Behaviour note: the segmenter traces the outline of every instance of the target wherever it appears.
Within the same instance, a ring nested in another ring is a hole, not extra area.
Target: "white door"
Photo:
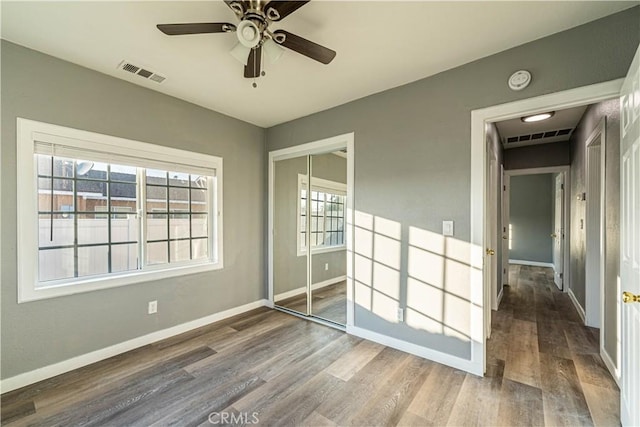
[[[554,282],[561,291],[563,287],[563,267],[564,259],[563,255],[564,233],[563,225],[564,209],[564,174],[560,173],[556,175],[555,182],[554,220],[553,231],[552,237],[554,242],[553,247]]]
[[[621,243],[620,287],[624,293],[623,300],[627,302],[621,305],[621,421],[623,426],[640,426],[640,250],[640,49],[639,47],[621,92],[621,225],[620,229]]]
[[[501,187],[502,195],[501,199],[502,207],[502,218],[501,231],[500,235],[502,240],[502,258],[501,262],[502,274],[502,286],[509,283],[509,219],[509,197],[507,180],[505,175],[503,166],[501,166],[501,171],[502,183]]]

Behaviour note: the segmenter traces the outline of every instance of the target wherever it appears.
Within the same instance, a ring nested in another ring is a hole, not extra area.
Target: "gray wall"
[[[2,122],[2,218],[2,268],[1,289],[2,379],[227,309],[265,298],[264,277],[264,186],[266,161],[263,129],[191,104],[7,42],[1,41]],[[152,143],[221,156],[224,162],[224,270],[26,303],[17,304],[16,264],[16,117],[20,117]],[[158,315],[146,315],[149,300],[158,300]]]
[[[307,175],[307,156],[275,162],[274,195],[274,291],[276,295],[306,286],[306,256],[297,256],[297,230],[298,174]],[[312,255],[312,283],[317,283],[346,275],[346,249]],[[346,159],[332,154],[312,155],[312,186],[314,177],[346,184]],[[325,263],[329,263],[329,270],[324,269]]]
[[[619,78],[626,74],[640,39],[640,7],[634,8],[497,54],[430,77],[268,129],[267,134],[268,149],[273,150],[355,131],[355,210],[366,224],[356,229],[355,252],[362,254],[362,271],[355,270],[357,286],[372,287],[371,259],[377,246],[371,250],[371,217],[392,222],[400,231],[396,242],[388,241],[385,247],[392,251],[393,271],[388,271],[399,291],[388,304],[408,307],[408,288],[416,283],[411,270],[415,260],[430,256],[427,252],[417,254],[409,243],[410,237],[420,235],[430,242],[439,242],[442,219],[455,220],[455,238],[450,240],[444,251],[468,246],[470,235],[470,112],[475,109]],[[443,275],[418,274],[425,285],[421,291],[441,300],[442,304],[420,305],[425,322],[400,323],[379,314],[366,298],[356,306],[355,321],[357,326],[467,359],[470,355],[469,310],[469,268],[463,261]],[[509,91],[506,83],[509,75],[519,69],[529,69],[533,74],[532,85],[520,92]],[[444,263],[452,260],[440,253]],[[370,289],[370,295],[377,296],[375,289]]]
[[[509,252],[509,259],[549,263],[552,263],[552,256],[553,242],[550,236],[553,232],[553,206],[554,202],[553,179],[553,174],[536,174],[530,175],[512,176],[510,182],[510,216],[512,247]]]
[[[570,288],[583,308],[585,307],[585,264],[586,254],[585,229],[581,228],[580,222],[586,218],[586,201],[577,201],[577,196],[586,190],[585,164],[586,158],[586,140],[599,123],[602,117],[606,117],[605,189],[605,289],[604,293],[605,317],[603,325],[605,332],[605,348],[613,361],[617,360],[617,349],[616,345],[617,335],[616,327],[617,311],[617,278],[619,274],[619,265],[620,187],[620,115],[618,98],[589,106],[572,137],[571,190],[571,201]]]
[[[570,150],[571,145],[569,141],[521,147],[504,150],[504,165],[506,170],[536,168],[569,165],[571,161]]]

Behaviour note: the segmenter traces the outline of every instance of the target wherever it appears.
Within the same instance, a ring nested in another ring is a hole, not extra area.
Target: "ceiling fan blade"
[[[168,35],[181,35],[192,34],[217,33],[232,32],[236,30],[236,26],[229,23],[180,23],[178,24],[161,24],[157,25],[157,28],[164,33]]]
[[[278,30],[274,32],[274,40],[279,44],[308,57],[324,64],[328,64],[336,57],[336,52],[332,50],[293,34],[283,30]]]
[[[262,46],[258,47],[250,51],[247,64],[244,69],[244,78],[256,78],[260,76],[261,68]]]
[[[295,11],[309,2],[311,0],[301,1],[291,1],[271,0],[267,5],[265,11],[268,18],[272,21],[280,21]]]

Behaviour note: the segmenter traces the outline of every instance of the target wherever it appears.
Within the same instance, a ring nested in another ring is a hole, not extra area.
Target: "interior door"
[[[347,158],[340,152],[312,155],[310,161],[311,198],[309,206],[310,222],[309,235],[312,247],[310,268],[311,276],[310,315],[341,325],[346,325],[347,294],[346,267],[347,256],[346,243]]]
[[[502,222],[501,226],[502,250],[502,282],[503,286],[509,283],[509,239],[510,235],[509,222],[509,180],[504,172],[504,168],[501,166],[502,176],[502,196],[501,200],[502,204]]]
[[[621,421],[623,426],[640,426],[640,259],[640,47],[634,59],[621,91],[621,145],[620,149],[621,159],[621,226],[620,230],[621,242],[620,286],[624,293],[621,308]]]
[[[274,201],[273,260],[273,273],[274,303],[279,306],[305,315],[309,314],[307,285],[308,281],[307,236],[307,223],[306,210],[308,194],[305,182],[308,168],[308,155],[295,158],[277,161],[274,165]]]
[[[555,190],[554,213],[554,221],[552,238],[554,242],[553,247],[554,282],[561,291],[563,287],[563,271],[564,259],[563,255],[564,247],[564,231],[563,227],[564,205],[564,175],[560,173],[555,176]]]

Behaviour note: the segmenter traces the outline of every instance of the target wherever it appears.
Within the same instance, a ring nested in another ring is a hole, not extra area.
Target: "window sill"
[[[206,262],[208,263],[195,264],[179,266],[169,269],[141,271],[108,276],[89,277],[76,281],[66,283],[60,281],[50,286],[39,288],[31,286],[28,289],[26,285],[19,286],[18,303],[23,303],[33,301],[113,288],[140,283],[144,283],[152,281],[222,269],[223,267],[222,263]]]
[[[311,250],[312,257],[314,255],[333,252],[337,252],[346,250],[346,245],[343,245],[339,246],[335,246],[320,248],[316,248]],[[298,250],[297,254],[299,257],[304,256],[306,256],[306,251],[304,251]]]

